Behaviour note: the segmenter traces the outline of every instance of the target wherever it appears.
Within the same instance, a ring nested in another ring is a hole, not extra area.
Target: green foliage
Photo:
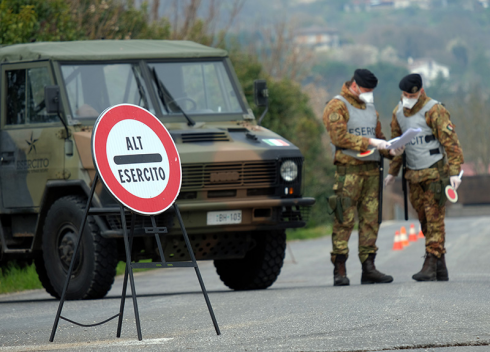
[[[45,1],[29,0],[1,0],[0,5],[0,44],[12,44],[36,41],[49,41],[72,40],[77,39],[78,37],[75,25],[72,20],[70,5],[65,0],[49,0]]]
[[[331,235],[332,231],[332,225],[321,225],[323,226],[294,229],[288,229],[286,233],[288,241],[298,240],[302,240],[318,238]]]
[[[118,0],[48,0],[44,1],[32,0],[0,0],[0,44],[13,44],[37,41],[61,41],[95,39],[168,39],[170,35],[170,24],[166,18],[156,22],[149,23],[148,6],[144,3],[141,8],[137,8],[130,2],[126,5]]]
[[[7,293],[16,292],[33,289],[38,289],[43,288],[38,278],[34,264],[28,265],[30,266],[21,267],[15,262],[9,262],[8,266],[0,267],[0,294]]]
[[[21,6],[16,13],[13,4],[17,2],[13,0],[9,1],[5,0],[0,1],[0,44],[12,44],[25,42],[29,40],[34,29],[37,18],[36,14],[34,10],[34,6]]]

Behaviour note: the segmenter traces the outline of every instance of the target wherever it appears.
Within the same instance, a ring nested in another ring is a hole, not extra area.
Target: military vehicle
[[[95,172],[91,150],[91,132],[96,118],[108,107],[125,103],[141,106],[162,120],[175,142],[182,161],[182,187],[177,201],[197,260],[213,260],[221,281],[234,290],[264,289],[273,284],[280,272],[284,260],[286,244],[285,229],[305,226],[314,199],[302,197],[303,155],[290,141],[259,125],[248,105],[226,51],[184,41],[136,40],[100,41],[42,42],[0,47],[1,84],[0,91],[1,133],[0,138],[0,222],[0,262],[33,260],[42,286],[54,297],[60,297]],[[89,216],[67,295],[68,299],[102,298],[109,290],[114,280],[117,262],[125,259],[122,226],[119,215]],[[174,261],[189,259],[180,228],[173,214],[166,212],[157,216],[157,226],[168,226],[169,233],[161,238],[165,257]],[[137,216],[132,255],[133,260],[160,260],[154,238],[144,236],[144,226],[151,226],[148,217]],[[92,207],[114,207],[119,205],[102,184],[98,185]],[[267,90],[263,81],[255,81],[255,99],[258,106],[267,106]]]

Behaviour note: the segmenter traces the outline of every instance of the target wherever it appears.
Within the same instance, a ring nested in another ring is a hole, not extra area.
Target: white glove
[[[461,178],[460,180],[459,176],[450,176],[450,183],[452,187],[456,190],[458,190],[457,189],[461,183]]]
[[[402,147],[394,149],[392,149],[390,150],[390,154],[393,156],[398,156],[402,154],[403,154],[403,153],[405,149],[405,148],[403,145]]]
[[[381,150],[385,149],[391,144],[387,142],[387,141],[379,139],[374,138],[370,138],[369,140],[369,144],[375,147],[379,150]]]
[[[390,174],[389,174],[385,177],[384,182],[385,187],[386,187],[394,183],[395,179],[395,176],[394,176]]]

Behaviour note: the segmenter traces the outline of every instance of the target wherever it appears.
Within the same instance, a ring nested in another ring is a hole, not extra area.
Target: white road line
[[[60,344],[54,343],[43,345],[15,346],[10,346],[0,347],[0,352],[6,351],[7,352],[49,351],[74,348],[87,348],[87,350],[93,350],[96,348],[125,347],[139,346],[158,345],[172,340],[174,338],[157,338],[155,339],[143,339],[142,341],[134,340],[116,340],[118,341],[110,340],[89,342],[67,343]]]

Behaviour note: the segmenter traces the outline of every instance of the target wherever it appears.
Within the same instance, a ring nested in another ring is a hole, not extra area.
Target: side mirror
[[[259,107],[266,106],[267,106],[268,100],[268,93],[267,84],[265,80],[255,80],[254,83],[254,99],[255,105]]]
[[[59,113],[61,109],[60,108],[60,90],[59,86],[45,86],[44,93],[44,98],[46,107],[46,111],[48,114]]]

